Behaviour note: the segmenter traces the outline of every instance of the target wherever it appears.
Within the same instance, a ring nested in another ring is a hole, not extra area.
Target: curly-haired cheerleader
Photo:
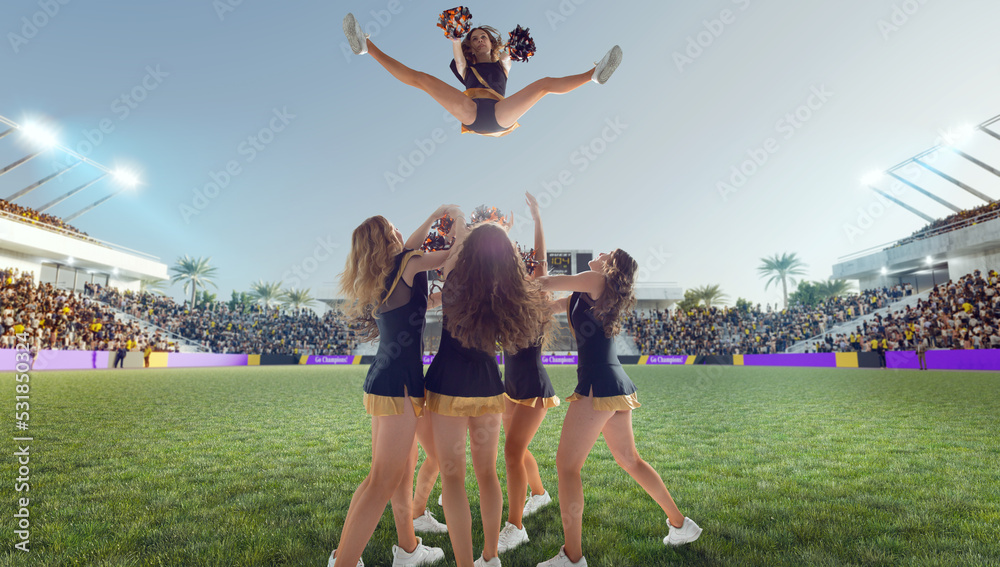
[[[354,54],[369,54],[398,80],[426,92],[463,124],[463,131],[501,137],[516,128],[518,119],[547,94],[561,94],[569,92],[591,81],[602,84],[608,80],[621,61],[622,51],[615,45],[594,68],[580,74],[557,78],[547,77],[533,82],[516,93],[506,97],[506,86],[511,63],[510,53],[504,49],[499,33],[488,25],[472,29],[463,39],[452,37],[454,59],[450,67],[466,89],[464,93],[433,76],[410,68],[385,54],[366,36],[354,16],[349,13],[344,19],[343,28]]]
[[[573,291],[568,303],[568,316],[578,344],[578,385],[567,401],[571,402],[565,418],[557,453],[560,507],[566,543],[556,557],[542,563],[537,567],[586,566],[582,550],[582,520],[584,505],[581,469],[597,438],[602,434],[615,460],[660,506],[667,515],[669,529],[664,544],[679,545],[695,541],[702,531],[693,520],[681,514],[658,473],[639,456],[635,446],[631,411],[639,406],[635,386],[624,372],[617,357],[614,340],[621,327],[620,318],[635,306],[633,287],[637,263],[626,253],[618,248],[610,254],[603,253],[589,263],[590,271],[572,275],[541,277],[542,288],[548,291]]]
[[[391,501],[398,537],[398,545],[393,546],[394,565],[420,565],[435,562],[445,557],[442,549],[425,546],[414,533],[411,517],[411,490],[416,457],[415,434],[424,405],[424,383],[422,359],[424,319],[427,306],[427,286],[426,271],[443,267],[448,251],[421,254],[418,250],[433,221],[446,213],[461,214],[455,206],[441,206],[404,244],[401,233],[382,216],[370,217],[353,231],[351,249],[340,282],[341,294],[351,303],[350,314],[363,324],[367,341],[381,338],[377,353],[364,382],[364,406],[372,418],[372,461],[370,473],[354,493],[339,540],[339,547],[331,553],[328,565],[333,567],[339,559],[342,565],[362,566],[361,555],[381,517],[387,502]]]
[[[442,289],[443,326],[439,350],[426,374],[426,402],[441,470],[444,511],[457,565],[461,567],[483,566],[500,567],[497,546],[502,516],[503,496],[496,469],[499,433],[504,404],[504,388],[496,358],[498,344],[512,352],[529,347],[535,340],[548,314],[537,285],[527,283],[524,264],[503,228],[493,223],[481,223],[466,234],[464,218],[455,218],[457,239],[444,269],[446,281]],[[480,503],[485,542],[481,557],[475,561],[471,533],[471,513],[465,488],[466,440],[471,440],[471,456],[480,491]]]

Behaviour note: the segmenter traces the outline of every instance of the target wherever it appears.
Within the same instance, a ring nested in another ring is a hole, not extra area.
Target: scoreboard
[[[551,275],[570,275],[579,273],[588,270],[588,264],[593,258],[593,251],[571,250],[548,250],[547,255],[548,273]]]

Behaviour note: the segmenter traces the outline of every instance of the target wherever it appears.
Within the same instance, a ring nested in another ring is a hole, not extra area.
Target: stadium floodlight
[[[76,260],[72,257],[68,257],[66,263],[71,266],[74,265],[75,261]]]
[[[883,275],[887,275],[888,271],[887,267],[883,266],[881,269],[881,274]]]
[[[862,184],[868,186],[873,185],[879,182],[885,175],[884,171],[871,171],[862,176],[861,181]]]
[[[29,123],[19,127],[20,132],[30,143],[41,148],[48,149],[58,145],[58,140],[54,133],[34,123]]]
[[[933,259],[931,256],[927,256],[926,259],[926,264],[930,266],[931,265],[933,264]]]
[[[123,186],[127,188],[133,188],[139,184],[139,178],[131,171],[119,168],[113,172],[116,181]]]

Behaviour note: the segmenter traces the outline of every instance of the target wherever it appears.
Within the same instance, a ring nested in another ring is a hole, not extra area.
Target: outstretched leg
[[[505,419],[505,441],[504,452],[507,471],[508,521],[519,529],[523,528],[522,520],[523,504],[526,498],[530,475],[527,464],[529,454],[528,447],[546,414],[546,407],[533,408],[505,400],[508,406],[505,418],[509,413],[509,418]],[[536,463],[534,473],[538,475]],[[543,491],[535,493],[540,495]]]
[[[504,128],[508,128],[518,121],[525,113],[547,94],[562,94],[567,93],[589,82],[593,74],[593,69],[581,74],[558,78],[545,77],[528,85],[519,91],[498,102],[495,107],[497,123]]]
[[[618,411],[605,425],[602,431],[607,445],[619,466],[629,474],[661,507],[668,517],[671,524],[678,528],[682,526],[684,521],[684,516],[679,510],[658,473],[646,462],[639,455],[635,446],[631,411]]]
[[[412,517],[414,519],[418,518],[424,514],[429,497],[440,471],[436,450],[433,444],[433,435],[430,423],[430,417],[426,414],[418,420],[416,434],[417,440],[424,449],[426,457],[419,470],[416,477],[416,485],[414,491]]]
[[[463,124],[472,124],[476,121],[477,106],[472,100],[457,89],[431,75],[410,68],[382,52],[369,38],[367,42],[368,53],[391,74],[401,82],[424,91]]]

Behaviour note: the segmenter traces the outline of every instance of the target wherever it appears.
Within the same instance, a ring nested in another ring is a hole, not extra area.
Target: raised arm
[[[534,196],[527,192],[525,194],[527,203],[534,223],[534,248],[535,258],[537,263],[535,269],[532,279],[548,275],[547,266],[547,259],[544,235],[540,212],[540,208],[537,201]]]
[[[557,291],[586,292],[595,300],[602,294],[606,284],[604,274],[592,271],[588,271],[573,275],[561,275],[540,277],[536,280],[541,284],[543,291]]]
[[[467,66],[467,62],[462,47],[462,39],[456,39],[452,38],[451,40],[453,44],[453,56],[456,66],[457,73],[463,78],[465,75]]]
[[[441,205],[423,224],[418,227],[412,235],[408,238],[404,244],[404,248],[413,250],[418,249],[423,245],[432,224],[447,213],[454,215],[455,211],[459,210],[457,205]]]
[[[509,76],[509,72],[511,68],[512,63],[508,49],[504,48],[499,54],[499,60],[504,70],[505,74]]]
[[[445,280],[456,264],[469,231],[463,214],[458,216],[454,217],[453,231],[455,235],[455,240],[448,251],[449,255],[442,269]]]

